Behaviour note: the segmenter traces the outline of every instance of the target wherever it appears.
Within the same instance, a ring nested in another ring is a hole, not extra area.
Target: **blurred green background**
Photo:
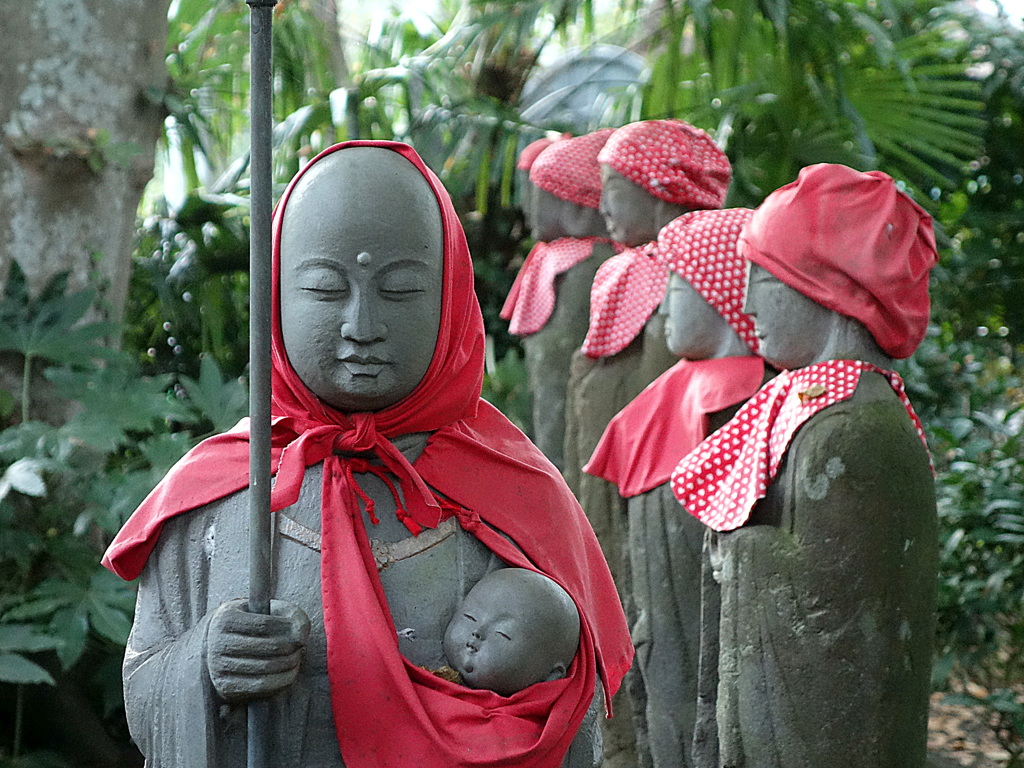
[[[900,370],[926,427],[938,470],[942,554],[934,687],[950,700],[977,704],[1014,765],[1024,764],[1024,411],[1024,28],[1010,6],[904,0],[551,1],[448,0],[414,11],[334,0],[286,0],[277,6],[274,25],[275,173],[278,190],[318,150],[346,138],[397,139],[413,143],[450,190],[469,238],[489,339],[485,395],[523,427],[530,407],[520,349],[497,313],[531,243],[523,224],[514,164],[519,147],[549,131],[590,130],[644,118],[681,117],[709,131],[726,150],[735,168],[728,206],[754,206],[811,162],[837,162],[891,173],[936,219],[942,259],[932,278],[933,322],[923,346]],[[56,266],[40,287],[34,264],[11,258],[0,296],[0,362],[9,372],[0,397],[0,766],[141,766],[124,726],[119,668],[133,610],[133,589],[99,567],[98,555],[138,502],[184,451],[204,436],[229,428],[245,411],[248,344],[248,8],[235,0],[162,0],[168,15],[163,84],[132,95],[159,113],[157,146],[119,144],[97,125],[82,143],[11,144],[18,159],[30,151],[84,161],[95,176],[135,155],[156,153],[156,170],[139,204],[125,305],[114,307],[102,281],[82,286]],[[633,51],[646,68],[639,83],[612,91],[580,124],[523,116],[531,81],[568,53],[611,44]],[[0,61],[15,67],[19,54],[0,46]],[[0,80],[0,123],[9,101]]]

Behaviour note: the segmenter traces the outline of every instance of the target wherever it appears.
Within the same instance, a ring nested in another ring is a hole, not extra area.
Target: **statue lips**
[[[385,367],[391,363],[389,361],[372,355],[362,355],[351,353],[339,357],[338,359],[349,372],[352,376],[360,376],[377,377]]]

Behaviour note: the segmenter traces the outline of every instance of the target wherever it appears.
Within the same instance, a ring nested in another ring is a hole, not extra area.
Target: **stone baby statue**
[[[531,570],[520,568],[506,568],[489,573],[470,590],[446,628],[443,648],[450,665],[458,673],[462,683],[472,688],[485,688],[504,696],[510,696],[534,684],[564,678],[578,649],[579,614],[568,594],[552,580]]]
[[[628,505],[628,553],[631,569],[630,592],[634,612],[631,633],[637,653],[635,665],[641,676],[645,698],[642,724],[655,768],[689,767],[696,715],[701,613],[703,525],[694,517],[681,514],[668,480],[680,459],[731,417],[741,405],[763,385],[767,373],[758,351],[753,319],[742,311],[746,265],[735,249],[741,230],[753,212],[747,209],[696,211],[677,218],[660,231],[655,255],[671,272],[663,305],[668,349],[683,359],[649,385],[610,422],[584,471],[614,484]]]
[[[583,136],[557,140],[541,150],[530,166],[528,185],[532,234],[537,242],[523,265],[501,311],[501,317],[510,321],[509,332],[522,338],[532,400],[533,434],[538,446],[559,469],[563,469],[566,388],[572,354],[581,345],[588,327],[590,286],[600,264],[615,253],[598,209],[601,195],[601,179],[597,156],[613,129],[606,129]]]
[[[783,371],[752,397],[730,421],[684,458],[672,475],[673,490],[683,507],[713,530],[710,557],[720,588],[720,606],[705,605],[702,657],[717,658],[719,680],[700,730],[713,736],[694,746],[699,767],[740,766],[755,768],[919,768],[925,764],[937,551],[934,483],[922,430],[891,360],[910,356],[923,337],[929,317],[928,274],[937,259],[931,219],[882,172],[861,173],[845,166],[817,165],[802,169],[798,180],[772,193],[755,213],[741,235],[739,250],[750,263],[744,310],[754,316],[763,358]]]
[[[245,701],[270,697],[270,760],[274,765],[361,768],[388,766],[593,766],[595,737],[587,719],[599,682],[610,698],[630,664],[632,650],[616,592],[586,519],[553,466],[501,414],[479,398],[483,370],[484,334],[468,247],[445,189],[408,145],[390,142],[350,142],[327,149],[303,168],[286,190],[275,212],[272,335],[272,507],[275,513],[272,616],[248,615],[234,599],[247,593],[248,423],[201,443],[180,462],[137,510],[109,547],[104,564],[125,578],[140,577],[136,617],[125,658],[124,679],[129,728],[152,768],[240,767],[246,762]],[[487,574],[505,566],[530,567],[558,581],[580,609],[577,658],[566,677],[507,698],[442,679],[427,671],[444,666],[444,629],[467,592]]]

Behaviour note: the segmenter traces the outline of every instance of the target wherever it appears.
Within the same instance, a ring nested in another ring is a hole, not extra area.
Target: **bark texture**
[[[153,171],[154,149],[164,115],[158,99],[166,85],[165,50],[169,0],[140,3],[129,0],[34,0],[10,9],[0,27],[0,56],[3,60],[0,90],[0,282],[6,279],[13,261],[24,270],[31,290],[36,294],[56,273],[70,271],[69,287],[74,291],[91,283],[104,291],[103,315],[119,320],[125,299],[136,210],[141,194]]]

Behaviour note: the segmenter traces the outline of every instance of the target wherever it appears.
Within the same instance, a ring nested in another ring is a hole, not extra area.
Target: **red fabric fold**
[[[417,765],[426,768],[447,768],[452,765],[558,767],[592,699],[598,668],[610,700],[632,659],[632,647],[615,588],[594,535],[579,506],[555,468],[502,415],[479,398],[483,372],[484,326],[473,288],[472,264],[462,229],[445,189],[409,146],[392,142],[356,141],[329,148],[300,171],[282,197],[275,214],[273,319],[272,324],[272,465],[276,474],[271,507],[279,510],[296,501],[305,468],[322,461],[322,591],[333,711],[343,758],[350,768]],[[303,385],[286,358],[280,327],[279,261],[281,217],[299,177],[320,159],[335,151],[365,146],[386,148],[406,156],[430,184],[443,213],[444,255],[441,324],[434,356],[422,381],[407,398],[379,412],[347,415],[327,406]],[[584,621],[579,654],[568,678],[530,687],[509,698],[446,683],[416,670],[398,653],[397,638],[361,519],[357,488],[352,480],[353,460],[337,452],[370,451],[395,477],[404,497],[407,528],[434,527],[454,510],[449,497],[464,508],[455,511],[463,527],[509,563],[534,568],[555,580],[573,597]],[[230,432],[208,439],[191,451],[144,501],[106,551],[103,565],[128,580],[140,573],[165,521],[248,486],[248,428],[244,421]],[[411,465],[387,438],[425,430],[433,433],[417,463]],[[495,530],[508,535],[522,550],[510,546]]]
[[[521,268],[500,312],[502,318],[510,321],[509,332],[518,336],[526,336],[537,332],[546,325],[554,309],[556,298],[555,279],[589,257],[597,243],[611,243],[618,251],[622,248],[607,238],[592,237],[582,238],[565,237],[548,242],[537,242]]]
[[[708,435],[709,415],[748,400],[761,386],[764,375],[764,361],[755,355],[694,361],[682,360],[652,382],[610,422],[584,471],[615,484],[623,497],[630,498],[668,482],[679,461],[698,445]]]
[[[931,217],[900,189],[891,177],[879,171],[860,172],[839,164],[816,164],[802,169],[797,180],[771,193],[751,217],[739,241],[739,254],[764,268],[791,287],[825,307],[858,320],[867,327],[886,354],[895,358],[909,358],[925,335],[930,314],[929,273],[938,260]]]
[[[627,249],[605,261],[598,270],[591,291],[590,321],[588,331],[581,348],[584,354],[592,358],[613,356],[627,347],[639,334],[664,297],[668,282],[668,269],[659,257],[656,243],[649,243],[642,246]]]
[[[822,410],[854,395],[863,371],[874,371],[885,376],[902,403],[927,449],[923,428],[906,395],[902,380],[898,374],[858,360],[831,360],[782,373],[762,387],[739,411],[731,421],[718,430],[680,461],[671,478],[673,493],[686,510],[716,531],[728,531],[742,526],[748,519],[757,501],[764,497],[796,432],[803,423]]]

